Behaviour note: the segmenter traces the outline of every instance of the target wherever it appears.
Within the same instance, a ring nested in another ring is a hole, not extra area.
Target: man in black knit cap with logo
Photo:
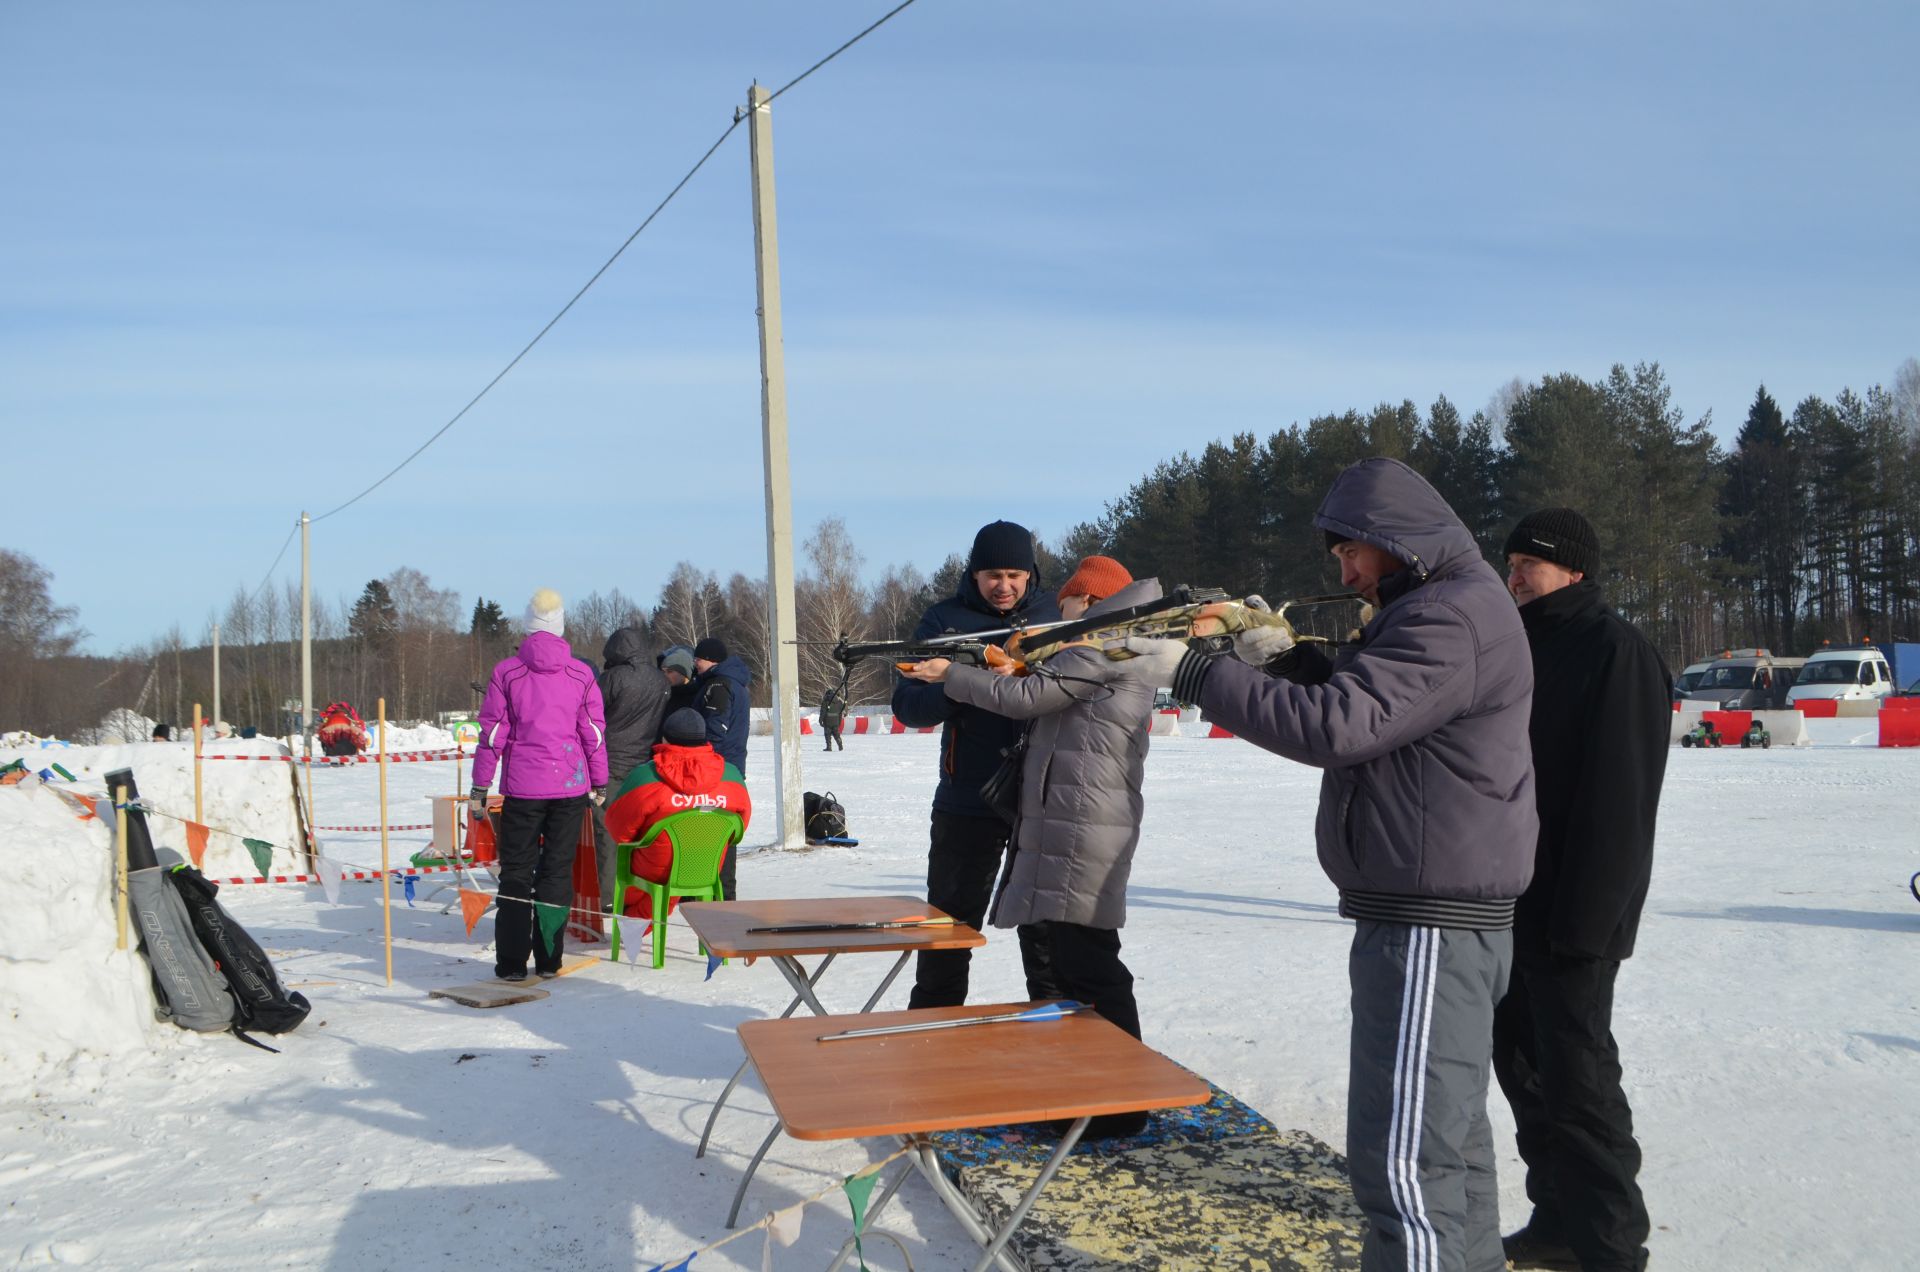
[[[944,685],[901,679],[893,689],[892,710],[901,723],[913,728],[941,727],[940,775],[933,802],[927,895],[928,904],[977,929],[983,922],[1011,828],[985,802],[979,790],[1022,734],[1024,724],[948,698]],[[916,641],[944,634],[996,631],[1017,623],[1057,622],[1059,615],[1053,597],[1041,594],[1032,534],[1019,524],[997,520],[978,531],[955,596],[929,607],[912,635]],[[917,955],[916,982],[908,1005],[913,1008],[958,1005],[967,1001],[971,951],[925,951]],[[1022,926],[1017,930],[1029,995],[1035,999],[1057,997],[1041,928]]]
[[[1550,508],[1523,517],[1507,540],[1508,583],[1529,639],[1535,682],[1530,724],[1540,827],[1533,880],[1516,907],[1514,974],[1494,1019],[1494,1068],[1514,1114],[1533,1213],[1526,1226],[1503,1241],[1516,1268],[1644,1269],[1649,1220],[1636,1178],[1641,1160],[1610,1022],[1619,963],[1630,955],[1649,884],[1656,815],[1668,755],[1671,677],[1651,643],[1605,604],[1594,575],[1599,563],[1597,536],[1586,518],[1571,508]]]

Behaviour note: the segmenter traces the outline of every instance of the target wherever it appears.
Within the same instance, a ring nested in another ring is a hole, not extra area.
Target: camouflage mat
[[[1206,1106],[1155,1113],[1141,1136],[1077,1145],[1009,1243],[1014,1259],[1032,1272],[1091,1272],[1095,1269],[1248,1269],[1263,1272],[1310,1272],[1358,1268],[1362,1218],[1351,1196],[1343,1158],[1303,1131],[1281,1132],[1256,1112],[1216,1086]],[[996,1225],[1016,1205],[1058,1142],[1056,1136],[1038,1126],[1014,1126],[934,1135],[942,1164],[964,1194]]]

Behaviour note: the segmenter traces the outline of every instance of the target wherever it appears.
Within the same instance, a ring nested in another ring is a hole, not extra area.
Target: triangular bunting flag
[[[708,956],[707,968],[704,979],[710,980],[716,969],[723,964],[724,960],[721,956],[710,954]]]
[[[843,1188],[849,1199],[853,1218],[856,1253],[862,1272],[870,1272],[865,1263],[861,1239],[864,1229],[865,1213],[871,1193],[878,1179],[878,1172],[857,1174],[843,1180]]]
[[[344,870],[329,858],[316,853],[314,859],[315,870],[319,878],[326,901],[330,904],[337,904]]]
[[[555,903],[535,902],[536,916],[543,944],[549,950],[553,949],[556,935],[566,922],[568,907]]]
[[[204,858],[208,842],[210,830],[208,826],[195,822],[189,821],[185,823],[189,858],[196,869],[204,869]]]
[[[417,876],[411,875],[402,876],[404,898],[409,907],[414,906],[416,893],[416,882]]]
[[[82,807],[80,815],[82,820],[98,817],[98,806],[95,797],[79,793],[75,793],[73,797]]]
[[[656,1265],[648,1272],[685,1272],[696,1254],[689,1254],[686,1258],[677,1263],[670,1265],[664,1264]]]
[[[791,1246],[798,1237],[804,1216],[803,1207],[793,1206],[770,1215],[769,1230],[771,1236],[783,1246]]]
[[[471,936],[476,925],[488,907],[490,898],[486,892],[462,888],[458,890],[461,908],[467,934]]]
[[[262,876],[267,875],[274,845],[266,841],[243,836],[243,842],[255,865],[257,873]]]

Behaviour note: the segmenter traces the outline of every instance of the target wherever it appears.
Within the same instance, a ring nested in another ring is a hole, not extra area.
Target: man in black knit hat
[[[1651,643],[1605,604],[1593,577],[1599,562],[1597,536],[1586,518],[1571,508],[1550,508],[1523,517],[1507,540],[1508,580],[1531,646],[1535,684],[1530,724],[1540,826],[1533,880],[1515,910],[1515,972],[1494,1020],[1494,1068],[1513,1111],[1533,1213],[1525,1227],[1504,1240],[1507,1255],[1518,1268],[1638,1269],[1646,1266],[1649,1220],[1636,1178],[1641,1162],[1610,1024],[1619,962],[1631,954],[1649,883],[1656,814],[1668,752],[1671,677]]]
[[[933,802],[927,902],[975,929],[982,925],[1011,828],[984,802],[979,788],[1001,766],[1003,749],[1013,746],[1023,733],[1023,724],[949,698],[943,685],[898,678],[892,697],[892,711],[903,724],[916,728],[942,726],[939,778]],[[912,636],[916,641],[943,634],[994,631],[1013,625],[1055,621],[1060,617],[1053,597],[1041,594],[1032,534],[1017,523],[999,520],[979,529],[955,595],[928,608]],[[967,1001],[971,951],[925,951],[917,955],[916,982],[908,1005],[913,1008],[958,1005]],[[1022,926],[1018,935],[1029,995],[1036,999],[1059,996],[1051,974],[1042,928]]]

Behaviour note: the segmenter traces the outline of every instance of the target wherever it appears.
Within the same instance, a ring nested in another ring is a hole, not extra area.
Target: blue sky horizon
[[[774,105],[796,536],[840,515],[875,573],[890,562],[931,569],[997,516],[1057,538],[1163,459],[1243,430],[1263,435],[1322,414],[1445,395],[1469,415],[1510,380],[1659,361],[1682,411],[1729,440],[1762,382],[1784,404],[1883,383],[1920,350],[1920,176],[1909,159],[1920,91],[1909,65],[1920,13],[1899,4],[1384,5],[1346,12],[1246,3],[972,4],[921,0]],[[263,573],[301,510],[323,513],[367,486],[438,429],[526,343],[724,130],[751,82],[784,84],[889,5],[347,4],[319,12],[213,3],[181,9],[113,3],[0,6],[0,88],[13,197],[0,202],[0,421],[11,440],[3,546],[37,559],[104,654],[180,629],[189,640]],[[537,586],[653,599],[677,561],[759,576],[765,565],[747,143],[742,127],[528,359],[411,467],[314,533],[316,591],[333,603],[402,565],[516,613]]]

